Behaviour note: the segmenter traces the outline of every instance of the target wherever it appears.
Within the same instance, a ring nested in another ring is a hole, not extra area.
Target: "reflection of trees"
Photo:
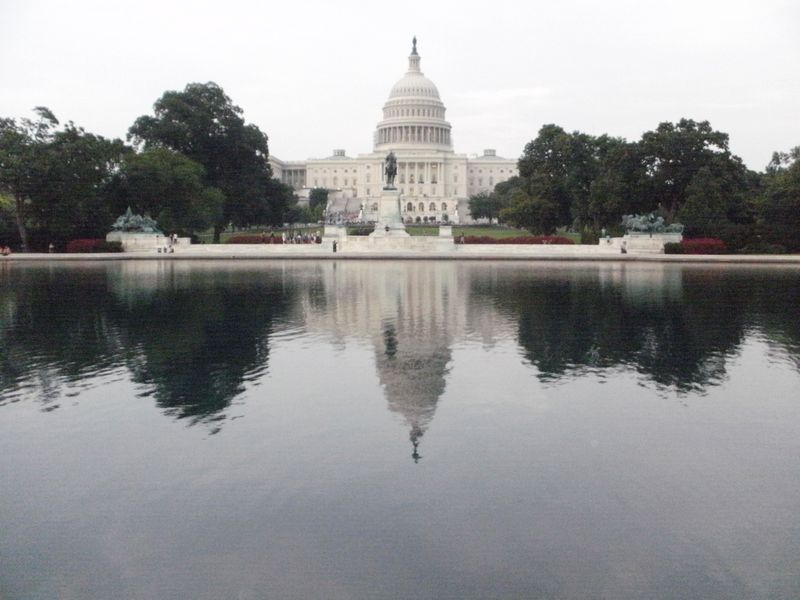
[[[106,294],[95,294],[94,290],[104,290],[106,280],[104,270],[83,270],[72,272],[66,278],[63,271],[42,266],[27,266],[23,268],[10,268],[9,272],[1,275],[7,283],[0,287],[0,308],[3,325],[0,329],[0,343],[2,347],[0,362],[0,391],[8,392],[22,385],[36,389],[43,401],[48,402],[55,400],[59,395],[57,382],[79,383],[88,372],[104,371],[120,364],[121,333],[109,315],[113,299]]]
[[[800,339],[795,316],[800,283],[799,277],[775,277],[772,272],[736,268],[703,268],[664,266],[654,272],[652,267],[609,268],[599,266],[586,269],[564,268],[544,268],[540,271],[500,270],[491,277],[474,278],[473,293],[480,297],[490,296],[499,310],[512,316],[518,322],[518,338],[528,360],[538,368],[543,379],[556,380],[565,375],[589,369],[605,369],[618,366],[630,366],[661,384],[687,389],[712,383],[725,376],[725,358],[737,351],[749,327],[778,330],[796,342]],[[796,354],[797,347],[788,343],[785,348]]]
[[[149,385],[148,391],[169,414],[203,420],[214,418],[242,391],[244,382],[257,376],[267,367],[268,337],[274,320],[284,313],[288,304],[281,282],[262,270],[220,269],[213,271],[175,263],[165,270],[162,264],[149,263],[136,267],[141,272],[125,273],[125,265],[49,271],[36,268],[19,269],[18,285],[0,295],[2,308],[13,315],[13,326],[4,329],[5,360],[0,365],[4,388],[18,385],[23,377],[58,377],[72,382],[112,366],[126,366],[133,374],[134,381]],[[15,365],[24,365],[25,373],[15,372]]]

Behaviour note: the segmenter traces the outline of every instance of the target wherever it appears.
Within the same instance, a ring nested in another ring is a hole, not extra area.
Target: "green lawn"
[[[221,243],[226,243],[229,238],[233,236],[244,235],[257,235],[266,232],[267,237],[270,232],[274,232],[275,236],[280,236],[284,231],[288,233],[290,232],[294,234],[306,232],[312,233],[319,232],[321,236],[323,229],[323,224],[314,226],[289,228],[271,228],[267,226],[247,229],[239,230],[233,232],[227,231],[222,232],[220,238]],[[213,243],[213,230],[209,230],[198,235],[201,242],[207,244]]]
[[[464,226],[454,225],[453,230],[453,236],[457,238],[461,236],[472,236],[498,238],[505,238],[532,235],[529,231],[499,226]],[[268,227],[254,228],[232,232],[226,231],[221,234],[221,242],[225,243],[231,237],[237,235],[258,234],[273,231],[277,237],[284,231],[296,233],[309,232],[309,233],[322,232],[323,225],[305,227],[272,229]],[[438,236],[439,226],[411,225],[407,227],[408,233],[413,236]],[[571,239],[578,245],[581,241],[581,235],[577,233],[558,231],[557,234]],[[202,243],[212,243],[214,232],[210,230],[198,235]]]
[[[457,238],[463,234],[464,236],[487,237],[500,239],[507,238],[534,235],[526,230],[495,226],[461,226],[455,225],[453,228],[453,236]],[[439,230],[438,226],[407,226],[407,231],[413,236],[437,236]],[[582,237],[578,233],[560,231],[556,234],[572,239],[574,243],[580,243]]]

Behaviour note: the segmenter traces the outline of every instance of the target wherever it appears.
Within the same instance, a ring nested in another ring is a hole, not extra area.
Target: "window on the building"
[[[443,211],[447,211],[447,205],[446,203],[442,203],[441,206],[441,210]]]
[[[425,208],[424,203],[422,202],[420,202],[418,206],[418,208],[420,212],[424,212]]]
[[[436,206],[435,203],[431,202],[429,206],[429,210],[432,212],[436,210]]]
[[[377,210],[378,212],[378,203],[373,203],[372,206],[372,211],[376,212]]]
[[[413,204],[410,202],[408,202],[406,208],[407,212],[412,212],[413,210]]]

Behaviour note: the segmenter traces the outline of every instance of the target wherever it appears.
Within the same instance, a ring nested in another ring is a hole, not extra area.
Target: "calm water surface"
[[[800,269],[605,264],[402,262],[188,262],[106,263],[91,266],[0,263],[0,599],[159,599],[410,598],[797,599],[800,586]]]

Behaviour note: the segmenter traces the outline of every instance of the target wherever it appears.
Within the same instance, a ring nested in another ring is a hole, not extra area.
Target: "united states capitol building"
[[[481,156],[469,156],[453,151],[451,124],[446,119],[446,109],[435,84],[422,73],[415,38],[408,60],[408,70],[392,87],[383,109],[383,119],[379,122],[373,135],[373,149],[371,153],[348,157],[344,150],[336,149],[330,157],[300,161],[286,161],[270,156],[274,177],[295,189],[301,198],[307,198],[311,188],[329,189],[328,217],[367,222],[376,220],[381,192],[384,185],[384,160],[391,150],[397,157],[396,187],[400,190],[402,220],[407,223],[436,222],[469,223],[468,197],[482,191],[492,191],[496,184],[517,174],[517,160],[498,157],[493,149],[485,150]]]

